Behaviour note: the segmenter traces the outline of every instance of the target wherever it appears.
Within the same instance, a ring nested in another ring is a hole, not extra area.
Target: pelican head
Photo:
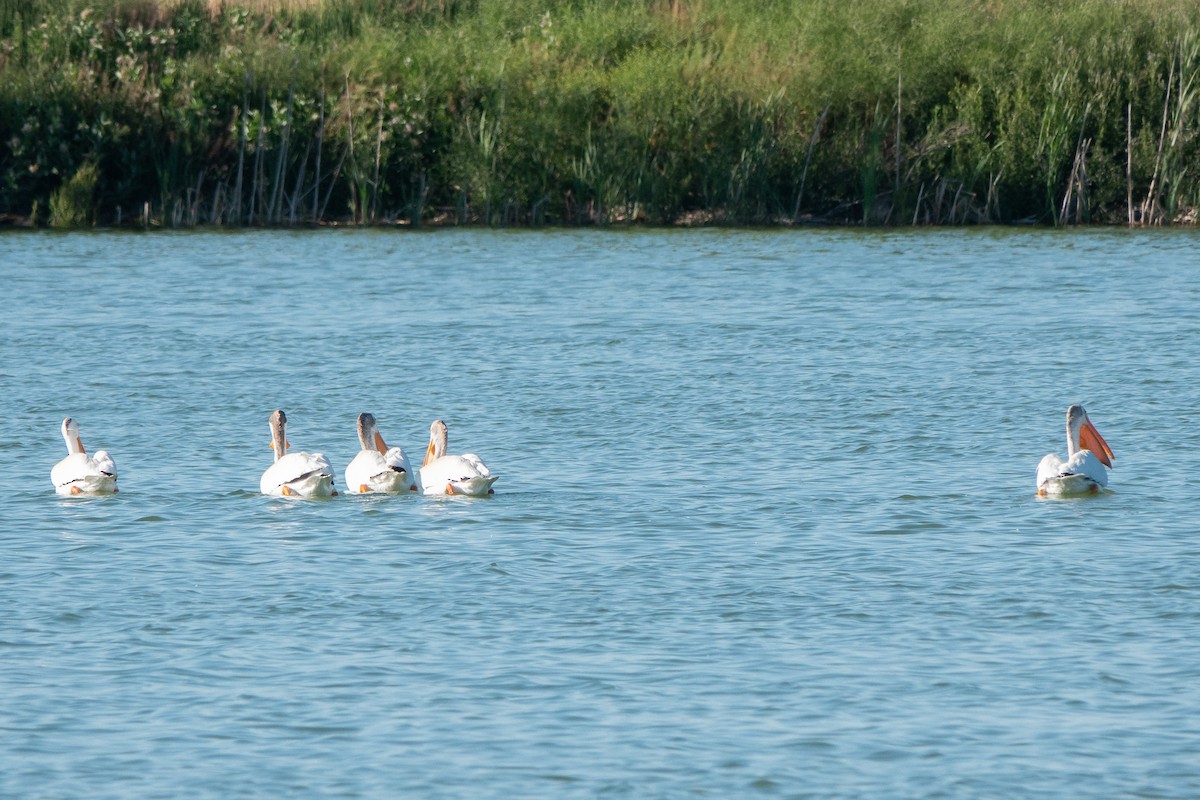
[[[1069,406],[1066,413],[1067,427],[1070,432],[1078,432],[1087,418],[1086,412],[1081,404],[1076,403]]]
[[[376,450],[382,454],[387,452],[388,448],[378,431],[376,420],[372,414],[364,412],[359,415],[357,421],[357,430],[362,450]]]
[[[73,418],[68,417],[63,420],[61,427],[61,432],[64,438],[69,454],[86,453],[79,435],[79,430],[78,425]]]
[[[269,424],[272,436],[271,445],[274,452],[276,462],[285,455],[288,444],[286,438],[286,424],[287,420],[285,412],[280,408],[271,413]]]
[[[1068,457],[1072,456],[1079,450],[1089,450],[1106,466],[1111,468],[1114,455],[1106,442],[1091,422],[1085,410],[1081,404],[1071,404],[1067,411]]]
[[[422,466],[425,466],[440,458],[445,455],[448,444],[448,435],[447,426],[442,420],[438,419],[431,424],[430,431],[430,440],[425,458]]]

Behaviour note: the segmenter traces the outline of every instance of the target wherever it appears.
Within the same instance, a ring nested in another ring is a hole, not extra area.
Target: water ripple
[[[1200,276],[1192,233],[991,231],[921,232],[592,231],[391,233],[358,231],[0,236],[0,272],[9,288],[2,373],[11,401],[0,422],[6,524],[1,539],[0,710],[8,759],[0,784],[4,797],[598,797],[1147,797],[1188,798],[1200,795],[1196,576],[1189,461],[1159,455],[1195,451],[1198,370],[1188,348],[1200,336]],[[450,422],[452,448],[480,453],[500,478],[490,499],[351,496],[310,503],[259,496],[256,481],[271,459],[265,420],[274,407],[288,409],[292,442],[327,453],[339,474],[358,449],[354,416],[374,412],[388,438],[419,459],[432,418]],[[1118,454],[1111,493],[1071,502],[1037,499],[1032,474],[1042,453],[1062,449],[1062,409],[1081,399]],[[56,425],[70,413],[90,446],[110,448],[120,465],[122,494],[109,498],[56,498],[47,477],[63,446]],[[63,352],[85,330],[104,330],[104,352]]]

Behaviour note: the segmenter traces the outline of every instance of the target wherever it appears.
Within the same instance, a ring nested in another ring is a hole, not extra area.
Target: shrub
[[[80,228],[94,224],[95,214],[93,200],[98,179],[98,169],[96,164],[90,161],[83,164],[73,175],[51,194],[50,203],[50,226],[58,228]]]

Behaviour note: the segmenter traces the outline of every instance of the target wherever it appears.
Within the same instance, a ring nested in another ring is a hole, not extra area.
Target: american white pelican
[[[375,493],[397,494],[419,491],[416,479],[403,448],[397,446],[388,448],[378,430],[376,420],[372,414],[362,413],[357,418],[357,430],[362,449],[345,469],[347,491],[360,494]]]
[[[329,462],[323,454],[305,452],[287,453],[286,423],[288,419],[281,409],[273,412],[269,423],[272,436],[271,446],[275,454],[275,462],[263,473],[260,483],[260,489],[263,494],[278,496],[324,497],[337,496],[334,486],[334,472]]]
[[[1067,411],[1067,435],[1068,457],[1065,462],[1054,454],[1047,454],[1039,464],[1037,472],[1038,495],[1066,495],[1095,493],[1106,487],[1108,480],[1107,468],[1111,468],[1114,455],[1106,442],[1089,419],[1085,410],[1080,404],[1072,404]]]
[[[430,427],[430,441],[420,474],[424,495],[457,495],[480,496],[494,493],[491,487],[499,476],[491,476],[487,467],[477,455],[468,453],[461,455],[446,455],[448,435],[445,423],[441,420],[435,420]]]
[[[92,458],[88,456],[80,439],[78,424],[69,417],[62,421],[61,429],[69,454],[52,468],[51,479],[57,493],[61,495],[100,494],[111,494],[119,492],[116,485],[117,473],[114,461],[106,451],[98,450]]]

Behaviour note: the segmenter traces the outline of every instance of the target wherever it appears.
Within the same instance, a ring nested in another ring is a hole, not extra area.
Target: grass
[[[495,225],[649,223],[791,224],[807,221],[897,225],[1005,222],[1160,224],[1193,220],[1200,195],[1197,76],[1200,72],[1200,8],[1178,0],[1077,0],[1056,4],[1027,0],[886,0],[868,5],[816,0],[786,5],[752,0],[406,0],[0,0],[0,214],[10,217],[45,208],[58,224],[83,168],[96,168],[90,215],[97,224],[231,225],[484,223]]]

